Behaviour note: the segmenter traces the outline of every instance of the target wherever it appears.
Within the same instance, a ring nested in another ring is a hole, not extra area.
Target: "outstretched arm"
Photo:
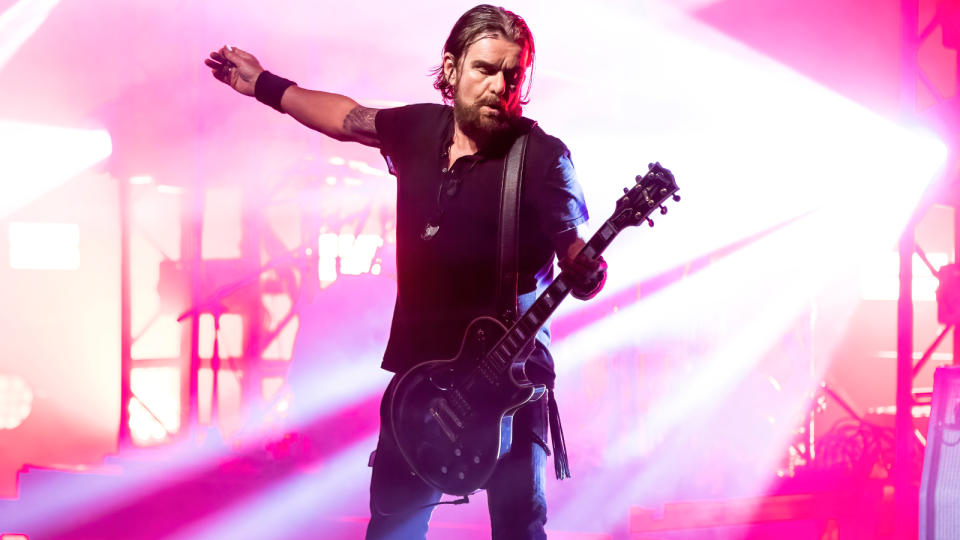
[[[376,133],[375,120],[377,109],[363,107],[349,97],[332,93],[304,89],[296,86],[290,86],[283,92],[280,104],[282,110],[304,125],[331,137],[337,140],[358,142],[370,146],[379,147],[379,140]],[[237,48],[224,47],[217,51],[211,53],[205,64],[211,68],[213,76],[243,95],[254,96],[257,81],[264,70],[254,56]]]

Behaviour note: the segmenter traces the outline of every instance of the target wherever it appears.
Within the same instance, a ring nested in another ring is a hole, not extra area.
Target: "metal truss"
[[[899,246],[900,262],[900,283],[897,316],[896,456],[894,475],[895,501],[894,538],[915,538],[917,531],[918,492],[912,476],[913,464],[918,458],[914,443],[913,406],[930,402],[930,393],[914,393],[914,379],[955,325],[947,324],[915,365],[913,355],[914,346],[913,276],[912,262],[915,254],[919,255],[933,275],[939,278],[939,270],[933,267],[916,241],[916,226],[933,203],[945,203],[954,207],[954,259],[960,251],[960,213],[956,196],[957,168],[951,166],[944,177],[927,191],[902,235]],[[949,48],[960,48],[956,18],[960,13],[960,3],[955,0],[938,0],[936,13],[924,27],[920,28],[920,0],[901,0],[900,108],[903,119],[945,126],[954,132],[945,134],[951,145],[949,158],[955,161],[958,149],[956,133],[960,128],[956,123],[960,119],[957,95],[948,99],[937,89],[919,64],[919,50],[938,28],[943,30],[943,45]],[[935,105],[923,111],[918,110],[917,89],[920,84],[935,98]],[[960,333],[953,331],[953,364],[960,364]],[[960,88],[960,60],[958,60],[957,83]]]

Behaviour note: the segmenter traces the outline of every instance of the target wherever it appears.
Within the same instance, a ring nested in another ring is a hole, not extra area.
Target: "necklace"
[[[445,150],[441,155],[441,159],[442,169],[441,168],[442,179],[438,187],[436,207],[433,215],[426,224],[420,236],[421,240],[428,241],[433,239],[438,233],[449,201],[458,194],[462,180],[458,177],[453,176],[452,166],[448,166],[449,154],[449,150]]]
[[[420,238],[425,241],[429,241],[435,237],[439,230],[445,214],[446,207],[451,199],[455,197],[458,193],[462,182],[459,178],[446,176],[448,170],[444,169],[445,177],[438,188],[437,203],[436,210],[431,218],[425,226]]]

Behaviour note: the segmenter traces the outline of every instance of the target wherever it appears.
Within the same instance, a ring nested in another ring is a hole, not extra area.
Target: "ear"
[[[453,85],[457,78],[457,61],[451,53],[448,52],[444,54],[442,64],[445,81],[450,84]]]

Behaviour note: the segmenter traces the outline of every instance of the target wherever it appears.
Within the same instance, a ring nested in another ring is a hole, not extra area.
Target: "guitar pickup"
[[[462,429],[465,426],[461,420],[454,411],[446,399],[438,399],[438,404],[443,413],[445,413],[453,422],[457,427]]]
[[[436,409],[430,408],[430,413],[441,429],[450,440],[451,442],[456,443],[457,440],[456,435],[449,426]]]
[[[431,407],[429,412],[434,419],[451,442],[457,442],[457,436],[453,429],[448,422],[448,420],[454,424],[458,429],[462,429],[464,425],[462,421],[449,404],[446,399],[440,399],[435,402],[439,409]]]

